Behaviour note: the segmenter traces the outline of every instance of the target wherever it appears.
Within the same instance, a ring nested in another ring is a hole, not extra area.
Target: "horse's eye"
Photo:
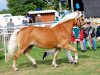
[[[85,19],[80,19],[83,21]]]

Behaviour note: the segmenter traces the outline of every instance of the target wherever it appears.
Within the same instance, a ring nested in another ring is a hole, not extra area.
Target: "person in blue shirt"
[[[74,27],[73,30],[76,40],[75,39],[76,44],[75,42],[75,46],[78,50],[78,43],[80,43],[80,46],[82,52],[84,50],[83,43],[81,38],[83,37],[81,35],[83,34],[80,34],[81,30],[79,27]]]

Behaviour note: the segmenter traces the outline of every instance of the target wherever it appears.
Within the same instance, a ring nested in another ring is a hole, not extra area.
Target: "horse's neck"
[[[57,31],[57,32],[60,31],[61,33],[61,31],[67,34],[67,35],[71,35],[72,30],[74,25],[74,20],[71,20],[67,21],[57,25],[51,29],[53,29]]]
[[[71,33],[74,25],[74,21],[73,20],[69,20],[69,21],[62,23],[62,26],[65,28],[63,29],[67,29],[65,30],[70,33],[70,31]]]

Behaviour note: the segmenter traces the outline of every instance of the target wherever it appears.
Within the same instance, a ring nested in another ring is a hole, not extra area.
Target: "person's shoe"
[[[86,52],[88,50],[81,50],[82,52]]]
[[[96,51],[96,49],[93,50]]]
[[[81,52],[84,52],[84,50],[81,50]]]
[[[87,52],[87,50],[84,50],[84,52]]]
[[[87,52],[87,50],[84,50],[84,52]]]
[[[43,56],[43,60],[47,55],[47,52],[45,52]]]

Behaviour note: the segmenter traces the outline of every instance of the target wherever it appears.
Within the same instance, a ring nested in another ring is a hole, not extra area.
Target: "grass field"
[[[34,46],[33,50],[30,51],[31,56],[32,56],[36,59],[37,65],[39,67],[35,68],[34,68],[29,60],[24,55],[20,55],[22,56],[18,59],[18,65],[19,71],[13,71],[12,66],[12,60],[9,62],[5,63],[4,60],[5,62],[4,57],[4,51],[0,51],[0,75],[100,75],[100,44],[98,41],[97,43],[97,47],[98,47],[96,51],[94,53],[93,49],[92,51],[88,50],[89,51],[82,53],[84,52],[79,51],[79,64],[80,65],[76,66],[73,64],[71,64],[69,63],[67,57],[66,59],[66,54],[65,50],[61,50],[59,54],[57,60],[57,62],[59,66],[58,68],[51,67],[53,66],[51,65],[53,56],[49,56],[45,58],[45,60],[42,59],[43,54],[46,49],[43,49],[35,47]]]

